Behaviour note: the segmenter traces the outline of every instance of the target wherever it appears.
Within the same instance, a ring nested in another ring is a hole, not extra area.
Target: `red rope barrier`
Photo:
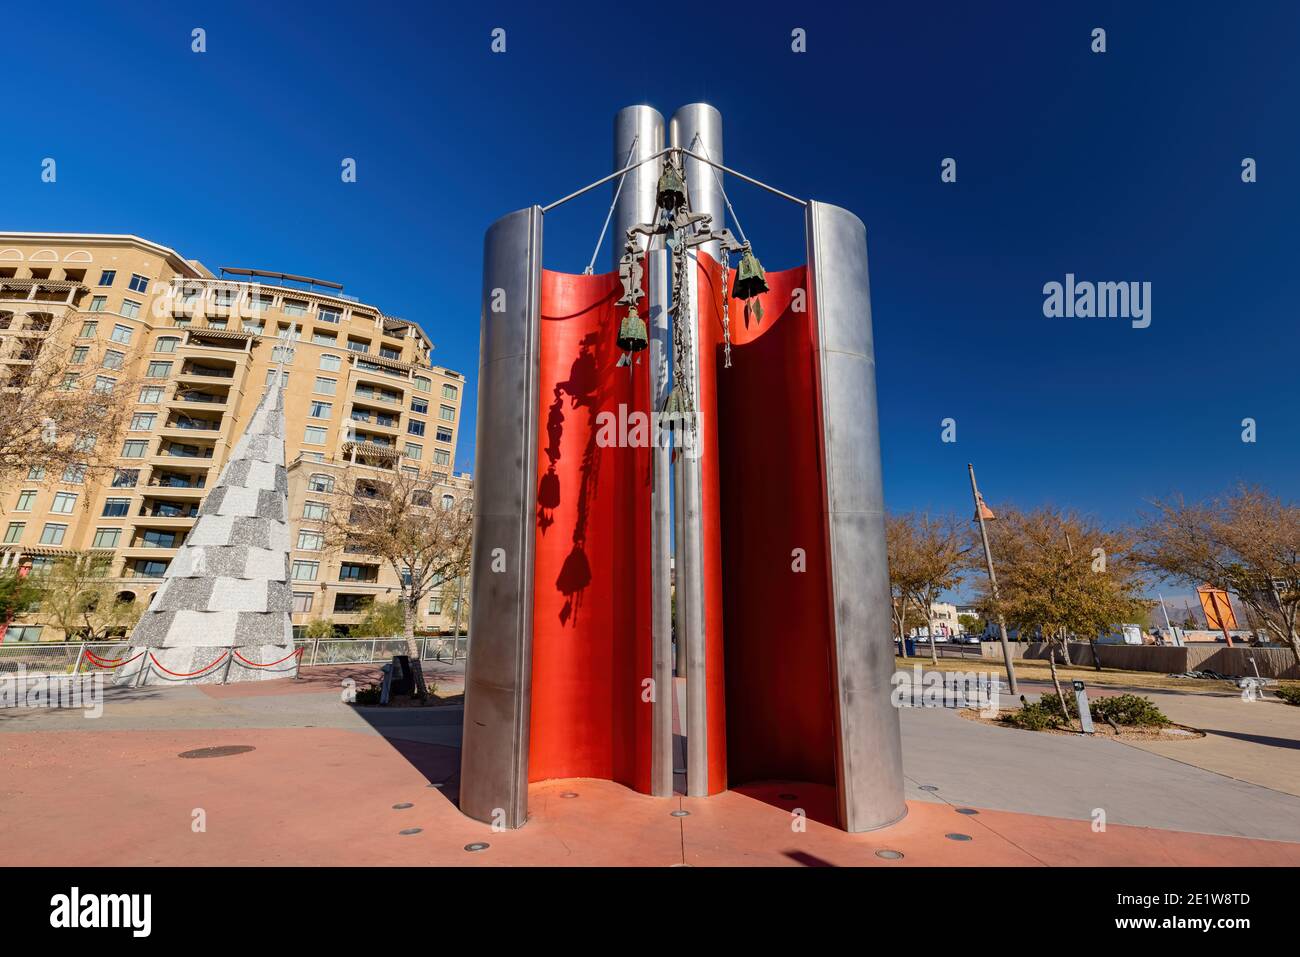
[[[193,677],[204,673],[210,670],[226,658],[228,652],[224,653],[217,659],[204,668],[194,672],[188,673],[179,673],[171,671],[160,664],[154,655],[150,651],[149,656],[152,663],[165,673],[177,677]]]
[[[252,662],[245,658],[236,650],[231,649],[235,657],[248,666],[258,668],[268,668],[286,661],[290,658],[301,655],[306,649],[301,647],[296,649],[288,655],[278,661],[264,664],[260,664]]]
[[[93,665],[110,670],[132,662],[141,657],[146,652],[142,651],[135,656],[129,659],[105,659],[86,648],[86,654]]]

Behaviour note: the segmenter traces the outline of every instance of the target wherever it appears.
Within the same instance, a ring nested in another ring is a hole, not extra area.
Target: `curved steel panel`
[[[814,347],[825,477],[825,507],[830,563],[830,605],[833,615],[832,672],[835,685],[837,778],[841,825],[848,831],[870,830],[892,823],[905,814],[899,715],[889,700],[894,663],[887,562],[865,226],[853,213],[827,204],[810,202],[806,214],[810,302],[813,315]]]
[[[526,823],[530,709],[538,394],[542,212],[537,206],[507,215],[489,227],[484,243],[473,553],[471,565],[471,616],[476,628],[466,665],[464,727],[461,757],[460,808],[464,814],[482,821],[519,827]]]

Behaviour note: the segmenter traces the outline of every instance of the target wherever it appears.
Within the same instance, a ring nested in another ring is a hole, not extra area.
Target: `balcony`
[[[211,459],[214,454],[214,446],[199,446],[172,442],[163,444],[158,451],[158,456],[168,458],[197,459],[195,460]]]
[[[214,420],[195,418],[181,413],[164,424],[163,428],[164,432],[171,431],[185,433],[189,432],[218,433],[221,428],[221,421],[220,417]]]
[[[182,379],[197,378],[203,380],[209,380],[234,379],[234,367],[219,367],[202,365],[188,361],[182,368],[177,378]]]
[[[167,489],[164,494],[188,498],[201,497],[205,491],[206,483],[206,470],[195,476],[184,477],[177,475],[170,475],[152,478],[146,488]]]
[[[154,501],[151,505],[147,500],[141,506],[137,514],[142,517],[154,519],[165,519],[192,520],[198,516],[199,506],[199,501],[177,502]]]

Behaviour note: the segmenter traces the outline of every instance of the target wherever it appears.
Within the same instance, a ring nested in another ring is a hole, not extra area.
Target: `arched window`
[[[329,493],[333,491],[334,485],[334,480],[332,476],[322,473],[313,473],[309,479],[309,489],[314,492],[323,493]]]
[[[160,337],[155,344],[155,352],[175,352],[180,341],[178,337]]]

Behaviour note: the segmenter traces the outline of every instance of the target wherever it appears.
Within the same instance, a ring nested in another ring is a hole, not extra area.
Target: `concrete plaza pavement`
[[[305,678],[225,687],[201,686],[109,690],[103,716],[91,721],[74,711],[14,710],[0,712],[0,841],[9,864],[60,865],[401,864],[424,865],[837,865],[1300,864],[1300,795],[1188,763],[1214,736],[1164,745],[1174,756],[1114,741],[1030,733],[982,725],[941,709],[902,710],[908,816],[874,833],[848,835],[826,824],[834,798],[829,788],[774,781],[707,798],[650,798],[609,782],[584,779],[535,783],[530,789],[530,824],[516,831],[499,832],[461,815],[456,807],[461,708],[357,709],[340,701],[339,682],[346,677],[367,685],[377,668],[306,668]],[[1218,701],[1212,697],[1186,705],[1225,731],[1288,741],[1273,723],[1290,717],[1275,703]],[[241,744],[254,750],[215,758],[181,759],[185,750]],[[1284,763],[1300,760],[1292,749],[1224,735],[1219,745],[1272,747]],[[446,669],[435,675],[443,694],[458,692],[461,675]],[[1105,811],[1106,830],[1091,825],[1097,808]],[[878,857],[879,850],[901,851],[902,860]],[[195,810],[201,808],[205,830],[194,830]],[[481,852],[464,850],[475,841],[490,845]]]

